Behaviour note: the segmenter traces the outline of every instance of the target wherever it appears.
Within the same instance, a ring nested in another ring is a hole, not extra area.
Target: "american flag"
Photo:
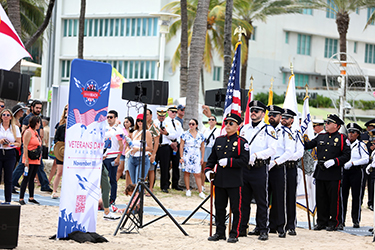
[[[236,49],[231,68],[228,84],[227,88],[225,105],[224,110],[223,119],[225,118],[228,113],[234,113],[240,116],[241,116],[241,96],[239,80],[240,78],[241,56],[241,42],[236,43]],[[226,134],[224,122],[221,129],[221,135],[225,135]]]
[[[78,109],[73,109],[73,110],[69,112],[67,128],[71,127],[72,126],[77,123],[79,123],[85,125],[86,127],[95,121],[96,122],[101,122],[106,120],[106,118],[108,107],[104,108],[96,111],[92,109],[82,114],[80,112]]]

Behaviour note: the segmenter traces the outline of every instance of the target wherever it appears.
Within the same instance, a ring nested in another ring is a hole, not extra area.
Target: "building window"
[[[303,9],[302,12],[302,14],[308,15],[312,15],[312,9]]]
[[[326,16],[327,18],[336,19],[336,13],[338,9],[333,0],[327,0],[327,4],[331,7],[330,8],[326,8]]]
[[[370,63],[375,64],[375,45],[371,44],[366,44],[365,51],[365,63]]]
[[[303,87],[307,84],[309,84],[309,75],[299,74],[295,74],[295,86]]]
[[[215,65],[213,75],[213,81],[220,81],[221,67],[216,67]]]
[[[357,42],[354,42],[354,47],[353,52],[356,53],[357,53]]]
[[[359,8],[356,8],[355,13],[359,15]]]
[[[285,43],[288,44],[289,44],[289,32],[287,32],[289,31],[285,32]]]
[[[61,79],[64,80],[69,80],[70,74],[70,68],[71,60],[62,60],[61,63]]]
[[[253,33],[251,35],[250,40],[251,40],[255,41],[256,39],[256,33],[257,27],[253,27]]]
[[[311,41],[311,36],[309,35],[298,34],[297,49],[297,54],[306,55],[310,55]]]
[[[326,38],[325,41],[325,45],[324,56],[325,58],[329,58],[333,55],[337,53],[338,44],[338,40],[336,39],[332,39]]]
[[[367,17],[366,21],[369,20],[370,17],[375,10],[375,7],[371,7],[369,8],[368,9],[367,13]],[[374,25],[375,23],[373,20],[370,24],[370,25]]]

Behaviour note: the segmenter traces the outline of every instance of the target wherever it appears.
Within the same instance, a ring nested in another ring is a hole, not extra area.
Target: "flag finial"
[[[294,63],[290,62],[290,66],[291,74],[293,75],[294,74],[293,71],[293,64]]]
[[[240,26],[239,26],[235,29],[234,34],[235,36],[238,32],[238,42],[239,42],[241,41],[242,33],[245,35],[247,35],[245,28],[243,28]]]
[[[253,81],[254,79],[252,75],[251,74],[250,81],[250,90],[254,89],[253,88]]]
[[[308,93],[308,85],[306,82],[305,89],[306,93],[305,94],[305,98],[303,99],[309,98]]]

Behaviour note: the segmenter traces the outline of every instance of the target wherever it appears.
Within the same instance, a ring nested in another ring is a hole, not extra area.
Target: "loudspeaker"
[[[127,100],[145,103],[146,104],[167,105],[168,101],[168,81],[146,80],[144,81],[140,81],[123,83],[122,98]]]
[[[18,101],[26,102],[27,100],[29,90],[30,82],[30,76],[28,75],[22,74],[15,72],[3,70],[0,70],[0,98],[13,100]]]
[[[0,241],[0,248],[13,248],[17,247],[18,243],[19,226],[20,218],[20,205],[0,205],[0,236],[1,234]]]
[[[205,93],[205,105],[209,106],[222,108],[224,109],[226,94],[227,89],[225,88],[218,88],[220,89],[207,90]],[[240,89],[241,95],[241,108],[243,111],[246,110],[247,100],[248,98],[247,93],[248,95],[248,90],[242,89]]]

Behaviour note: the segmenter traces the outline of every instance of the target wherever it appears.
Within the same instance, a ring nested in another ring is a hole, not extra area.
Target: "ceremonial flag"
[[[317,161],[316,154],[316,148],[305,151],[303,159],[304,163],[306,184],[307,195],[305,191],[303,179],[303,172],[299,167],[298,170],[297,193],[297,198],[296,202],[298,207],[307,210],[306,198],[306,194],[308,198],[309,209],[309,213],[314,216],[316,212],[315,187],[315,180],[313,176],[312,176],[315,164],[314,160]],[[301,129],[301,133],[304,139],[307,140],[312,139],[314,136],[313,126],[309,109],[309,99],[307,96],[304,101],[302,116]],[[302,141],[303,143],[303,139],[299,137],[295,138]]]
[[[223,120],[228,113],[234,113],[241,116],[241,97],[239,81],[240,77],[241,57],[241,42],[236,43],[236,49],[232,64],[228,83],[226,95],[226,99],[224,109]],[[226,134],[224,121],[221,130],[221,136]]]
[[[251,89],[253,88],[249,89],[248,94],[248,98],[246,107],[245,116],[244,123],[245,125],[250,123],[250,109],[249,104],[253,99],[253,89]]]
[[[21,40],[1,5],[0,6],[0,64],[0,69],[8,70],[8,71],[12,69],[14,65],[24,57],[32,57],[25,48]]]
[[[287,108],[298,114],[298,109],[296,96],[295,81],[295,75],[293,74],[289,77],[289,81],[285,98],[283,106],[283,108]],[[294,131],[299,130],[299,117],[296,117],[292,125],[292,129],[290,130]]]
[[[268,105],[272,105],[273,103],[273,97],[272,84],[269,90],[269,92]],[[269,124],[268,110],[267,109],[265,114],[264,121],[267,124]]]

